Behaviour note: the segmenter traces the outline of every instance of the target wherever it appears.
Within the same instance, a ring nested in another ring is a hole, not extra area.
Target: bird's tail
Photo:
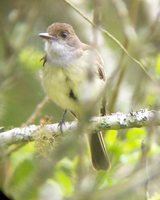
[[[103,137],[102,132],[98,131],[93,131],[95,132],[91,134],[90,141],[91,156],[92,160],[93,166],[96,170],[108,170],[110,167],[110,161],[105,145]]]

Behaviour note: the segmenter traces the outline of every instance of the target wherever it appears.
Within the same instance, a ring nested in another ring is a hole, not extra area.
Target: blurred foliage
[[[53,200],[70,199],[85,200],[121,199],[125,200],[138,199],[159,199],[160,190],[159,185],[160,178],[158,173],[153,176],[160,169],[155,167],[160,163],[159,155],[160,153],[160,140],[158,136],[160,129],[156,127],[138,129],[134,128],[129,130],[121,130],[117,131],[113,130],[107,131],[105,138],[112,164],[112,169],[108,172],[95,172],[91,165],[89,153],[85,143],[82,138],[76,136],[74,141],[65,138],[58,140],[57,144],[49,142],[54,138],[49,138],[46,132],[46,139],[43,134],[34,142],[19,146],[13,144],[9,147],[1,148],[0,159],[0,187],[6,194],[14,199],[19,200],[23,199],[30,200]],[[107,99],[108,97],[108,113],[115,112],[128,112],[142,108],[149,108],[158,110],[160,106],[160,0],[121,0],[117,1],[113,0],[90,0],[88,1],[82,0],[72,1],[85,15],[91,19],[93,18],[93,12],[99,5],[101,17],[100,23],[125,46],[132,56],[143,62],[148,73],[153,77],[154,81],[150,79],[138,65],[129,59],[115,43],[108,37],[99,33],[98,38],[98,48],[104,59],[108,80]],[[38,104],[45,96],[41,85],[39,72],[42,67],[42,63],[41,59],[44,55],[43,44],[41,40],[38,36],[38,32],[44,32],[47,26],[54,22],[64,22],[72,24],[81,40],[88,43],[93,43],[93,36],[92,28],[85,19],[77,13],[62,0],[57,1],[55,0],[30,0],[26,1],[18,0],[1,0],[0,13],[0,89],[0,127],[4,127],[6,130],[14,127],[18,127],[25,123],[31,115]],[[40,114],[33,123],[39,124],[41,118],[47,115],[52,116],[52,122],[58,122],[63,112],[60,108],[56,107],[53,103],[49,102],[44,108]],[[47,144],[52,153],[47,156]],[[83,147],[85,152],[81,154],[80,147],[84,143]],[[66,119],[72,120],[70,116]],[[149,193],[150,198],[146,195]]]

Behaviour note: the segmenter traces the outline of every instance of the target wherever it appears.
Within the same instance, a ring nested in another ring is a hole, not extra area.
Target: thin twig
[[[26,126],[30,124],[33,124],[35,120],[40,114],[42,110],[48,101],[49,100],[47,96],[45,97],[44,98],[36,107],[34,111],[28,119],[23,125],[24,126]]]
[[[124,46],[126,50],[128,50],[130,41],[127,34],[126,35],[126,30],[128,26],[131,26],[131,24],[135,24],[136,22],[137,15],[132,15],[129,21],[129,14],[123,2],[119,1],[112,0],[112,2],[117,11],[118,15],[122,22],[121,21],[124,30],[125,40],[123,46]],[[124,78],[127,67],[126,63],[124,62],[125,56],[125,54],[123,50],[119,63],[118,64],[119,69],[120,67],[120,72],[116,82],[116,85],[114,87],[112,96],[111,96],[109,104],[108,109],[110,113],[114,112],[114,109],[117,98],[118,97],[121,85]],[[133,3],[132,2],[131,7],[135,7],[135,3]],[[119,5],[124,5],[121,7],[125,7],[123,9],[119,7],[121,6]],[[134,25],[132,25],[132,29],[134,29]],[[138,9],[138,6],[136,6],[137,11]],[[125,15],[123,11],[123,10],[125,10]],[[128,19],[127,21],[124,19]],[[139,12],[135,12],[137,13]]]
[[[117,39],[110,33],[105,29],[100,27],[96,28],[98,29],[106,35],[116,43],[126,54],[131,60],[138,64],[148,77],[154,82],[155,82],[155,78],[151,76],[145,68],[145,66],[138,60],[131,55],[130,54],[120,41]],[[69,1],[67,0],[62,0],[66,3],[71,7],[79,14],[88,22],[93,26],[97,26],[89,19],[88,18],[84,13],[83,13],[73,4]]]

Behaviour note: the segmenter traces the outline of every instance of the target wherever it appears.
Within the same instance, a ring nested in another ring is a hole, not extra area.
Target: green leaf
[[[118,132],[115,130],[111,130],[107,131],[107,135],[106,133],[105,139],[108,145],[112,145],[115,144]]]
[[[36,71],[42,67],[43,63],[43,61],[41,61],[41,59],[43,56],[39,51],[30,47],[26,47],[28,48],[24,48],[19,55],[19,60],[21,64],[21,66],[27,69],[28,70],[32,71]]]
[[[21,196],[21,193],[23,193],[27,187],[28,184],[26,183],[30,182],[31,179],[35,172],[35,167],[31,159],[25,159],[16,167],[7,183],[7,190],[15,199],[19,200]],[[32,191],[26,191],[29,193]],[[34,191],[34,188],[33,189]],[[33,195],[33,192],[32,193]]]
[[[34,146],[34,142],[31,142],[27,144],[22,147],[17,151],[16,151],[13,153],[12,153],[11,157],[12,167],[15,168],[23,161],[21,160],[30,159],[31,156],[34,151],[35,151]]]
[[[55,178],[57,182],[58,182],[61,187],[62,191],[63,189],[64,194],[66,194],[68,196],[72,194],[73,192],[73,184],[71,180],[72,180],[70,176],[65,171],[61,170],[57,170],[55,174]]]
[[[144,139],[145,135],[146,137],[146,133],[145,129],[141,128],[131,128],[133,129],[129,129],[126,136],[127,141],[131,141],[131,142],[135,140],[140,140]]]

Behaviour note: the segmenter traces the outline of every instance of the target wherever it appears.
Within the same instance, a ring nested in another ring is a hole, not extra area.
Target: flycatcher
[[[103,111],[104,115],[104,108],[100,107],[100,102],[102,102],[102,94],[104,90],[106,83],[106,77],[104,69],[103,62],[100,56],[96,50],[92,46],[82,43],[78,37],[75,33],[71,25],[64,23],[54,23],[49,26],[46,33],[40,33],[39,36],[45,39],[45,50],[46,54],[43,59],[44,59],[44,63],[42,79],[44,88],[47,94],[52,101],[63,109],[68,110],[75,114],[79,120],[81,119],[86,111],[90,111],[94,110],[97,115],[97,109]],[[101,132],[95,132],[91,134],[89,139],[91,152],[92,162],[95,169],[100,170],[106,170],[110,167],[110,163],[109,159],[104,142],[103,137]]]

